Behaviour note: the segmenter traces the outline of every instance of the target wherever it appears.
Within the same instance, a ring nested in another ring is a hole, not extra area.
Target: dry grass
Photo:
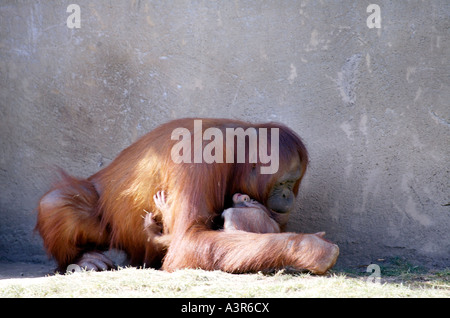
[[[308,274],[288,273],[284,271],[269,275],[261,274],[234,275],[218,271],[211,272],[200,270],[182,270],[172,273],[150,269],[124,268],[115,271],[103,272],[85,272],[34,278],[17,278],[0,280],[0,297],[279,297],[283,298],[294,297],[446,297],[450,297],[450,271],[422,274],[403,272],[383,278],[380,284],[366,282],[366,277],[359,274],[343,272],[337,272],[324,276],[316,276]]]

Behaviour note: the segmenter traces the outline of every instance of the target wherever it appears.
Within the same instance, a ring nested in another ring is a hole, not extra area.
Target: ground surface
[[[235,275],[217,271],[211,272],[200,270],[183,270],[171,273],[149,269],[125,268],[107,272],[83,272],[61,275],[52,273],[50,266],[22,263],[0,264],[0,297],[279,297],[283,298],[294,297],[439,297],[450,298],[450,270],[427,272],[402,264],[391,267],[382,267],[380,283],[367,282],[368,275],[359,271],[333,272],[325,276],[317,276],[301,273],[292,273],[285,271],[269,274],[257,274]]]

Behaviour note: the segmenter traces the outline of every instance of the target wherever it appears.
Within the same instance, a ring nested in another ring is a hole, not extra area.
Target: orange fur
[[[193,132],[193,119],[180,119],[165,124],[155,129],[121,152],[111,164],[90,177],[82,180],[64,175],[63,181],[47,193],[40,201],[36,228],[43,238],[46,249],[62,267],[74,262],[84,253],[90,250],[104,250],[112,247],[124,250],[134,265],[160,266],[170,271],[185,267],[223,270],[231,272],[243,272],[288,266],[309,269],[320,273],[333,265],[338,252],[337,247],[315,235],[284,233],[261,234],[238,231],[231,233],[220,231],[213,231],[215,219],[231,201],[231,196],[237,192],[245,193],[265,205],[271,188],[294,160],[300,160],[302,176],[306,170],[308,159],[306,149],[298,136],[285,126],[273,123],[255,124],[226,119],[203,119],[203,129],[218,127],[224,132],[226,127],[253,127],[280,128],[280,169],[275,175],[262,175],[255,172],[255,165],[247,163],[239,164],[174,164],[170,156],[171,149],[175,142],[169,137],[175,128],[184,127]],[[172,240],[167,252],[148,242],[143,226],[145,211],[155,211],[153,217],[162,227],[163,234],[171,234]],[[160,190],[170,194],[169,203],[170,208],[163,212],[156,209],[152,197]],[[294,194],[298,192],[301,177],[294,186]]]

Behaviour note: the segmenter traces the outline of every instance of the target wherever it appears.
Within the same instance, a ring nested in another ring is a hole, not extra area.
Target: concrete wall
[[[389,257],[406,257],[411,263],[449,267],[450,243],[450,207],[444,205],[450,202],[450,114],[449,45],[450,7],[448,1],[374,1],[381,7],[381,28],[368,28],[366,7],[373,1],[153,1],[71,1],[1,1],[0,9],[0,259],[15,261],[46,261],[41,239],[32,233],[36,216],[33,211],[39,198],[49,187],[55,175],[53,168],[58,166],[77,176],[88,176],[109,163],[122,149],[161,123],[185,116],[229,117],[253,121],[279,121],[290,126],[304,138],[311,154],[311,165],[301,190],[298,208],[289,225],[291,230],[309,232],[322,230],[341,247],[340,266],[358,266]],[[69,29],[66,22],[69,3],[78,3],[81,9],[81,27]]]

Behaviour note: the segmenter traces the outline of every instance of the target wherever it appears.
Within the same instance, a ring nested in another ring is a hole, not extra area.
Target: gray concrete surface
[[[124,148],[159,124],[172,119],[189,116],[226,117],[255,121],[279,121],[290,126],[304,138],[311,155],[311,166],[302,186],[298,208],[289,225],[289,230],[307,232],[326,231],[329,239],[338,243],[341,249],[339,266],[355,266],[374,263],[381,258],[402,257],[413,263],[441,267],[450,266],[450,206],[443,206],[450,202],[450,79],[449,46],[450,6],[448,1],[373,1],[381,8],[381,28],[368,28],[366,8],[372,1],[144,1],[7,1],[0,2],[0,261],[43,262],[47,260],[40,237],[34,233],[36,200],[46,192],[55,176],[54,167],[59,166],[75,176],[88,176],[107,164]],[[71,2],[80,5],[80,28],[68,29],[66,8]]]

